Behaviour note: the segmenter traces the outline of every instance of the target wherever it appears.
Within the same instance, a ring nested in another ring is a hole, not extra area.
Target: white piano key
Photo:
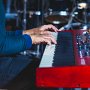
[[[39,67],[52,67],[53,59],[55,50],[55,46],[57,45],[51,44],[53,45],[47,45],[44,52],[43,56],[40,63]],[[52,33],[53,35],[56,39],[57,41],[57,37],[58,33]]]
[[[40,63],[40,67],[52,67],[53,59],[54,55],[55,45],[49,45],[51,46],[46,46],[42,59]]]

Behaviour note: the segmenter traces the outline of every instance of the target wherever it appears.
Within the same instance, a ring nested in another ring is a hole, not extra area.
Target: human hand
[[[45,34],[41,35],[30,35],[32,39],[32,44],[46,44],[50,45],[53,44],[57,44],[56,40],[55,39],[52,35],[47,35],[49,34],[45,35],[47,34],[43,35]]]
[[[40,27],[39,28],[40,31],[48,31],[57,32],[58,30],[56,27],[51,24],[47,25],[44,25]]]
[[[49,25],[45,25],[35,28],[28,30],[23,31],[23,34],[35,35],[36,34],[44,34],[48,32],[48,33],[53,32],[58,32],[59,30],[54,26],[50,24]]]
[[[31,39],[32,37],[32,44],[36,44],[45,43],[50,45],[51,43],[56,44],[57,43],[55,39],[52,34],[52,32],[57,32],[58,30],[56,27],[50,24],[51,25],[44,25],[40,27],[29,30],[24,31],[23,34],[27,34],[30,35]]]

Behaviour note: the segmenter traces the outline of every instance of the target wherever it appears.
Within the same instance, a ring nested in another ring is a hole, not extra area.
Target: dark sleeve
[[[29,46],[27,46],[27,42],[28,42],[26,38],[22,35],[18,36],[0,36],[0,55],[10,55],[15,54],[30,48],[32,44],[32,42],[30,38],[29,39]]]
[[[8,30],[6,31],[7,35],[14,36],[22,35],[23,30],[9,31]]]

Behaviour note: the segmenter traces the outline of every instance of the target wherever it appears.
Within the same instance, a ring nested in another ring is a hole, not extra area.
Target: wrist
[[[25,34],[29,35],[30,34],[26,31],[28,30],[26,30],[22,32],[23,36]]]
[[[33,29],[29,29],[31,30],[26,30],[22,32],[22,34],[33,35],[35,34],[35,30]]]
[[[29,35],[25,34],[22,36],[25,38],[26,42],[26,48],[29,49],[32,45],[32,39]]]

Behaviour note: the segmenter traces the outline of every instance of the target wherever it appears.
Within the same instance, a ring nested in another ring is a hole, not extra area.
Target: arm
[[[55,39],[52,34],[52,32],[56,32],[56,34],[59,30],[54,26],[50,24],[49,25],[45,25],[35,28],[29,30],[23,31],[23,34],[26,34],[31,36],[32,40],[32,44],[38,44],[42,43],[49,44],[49,45],[53,43],[54,44],[56,44],[57,43]]]
[[[5,29],[5,22],[4,11],[2,7],[3,7],[1,3],[1,0],[0,2],[0,7],[1,5],[0,12],[0,18],[1,16],[0,23],[0,55],[8,55],[15,54],[30,48],[32,44],[38,44],[42,43],[49,44],[53,43],[56,44],[56,40],[54,38],[51,33],[52,31],[57,32],[58,30],[55,26],[51,25],[44,25],[40,27],[29,30],[23,31],[24,32],[20,35],[15,35],[17,36],[13,35],[8,35]]]
[[[32,41],[30,37],[26,35],[23,35],[19,36],[0,36],[0,55],[8,55],[15,54],[30,48],[32,44]],[[27,45],[28,43],[27,42],[29,42],[29,45]],[[25,38],[28,37],[28,39]],[[28,40],[29,41],[27,41],[27,40]]]
[[[7,35],[14,36],[22,35],[23,30],[18,30],[14,31],[6,31]]]

